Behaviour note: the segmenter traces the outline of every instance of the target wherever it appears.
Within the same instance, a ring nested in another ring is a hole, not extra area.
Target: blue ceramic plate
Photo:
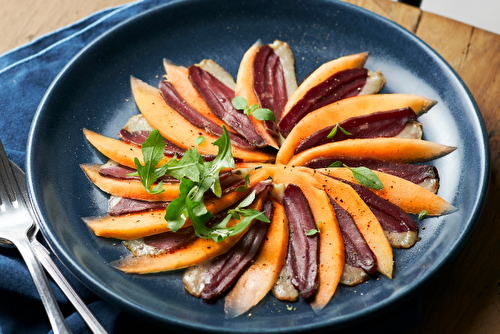
[[[27,159],[29,187],[45,236],[57,255],[72,273],[103,298],[135,314],[169,325],[214,332],[304,332],[349,326],[369,318],[398,305],[423,287],[458,253],[472,232],[484,199],[488,172],[487,146],[483,124],[477,107],[462,81],[443,59],[415,36],[384,18],[345,3],[329,1],[274,0],[232,1],[201,1],[189,0],[174,3],[148,11],[109,31],[90,45],[68,64],[49,89],[38,110],[31,130]],[[457,207],[458,211],[442,217],[428,218],[421,222],[420,241],[411,250],[395,250],[395,268],[393,281],[381,276],[355,288],[340,287],[329,305],[316,315],[304,301],[294,304],[296,311],[287,311],[287,305],[268,295],[259,305],[251,310],[252,315],[228,320],[224,316],[222,299],[210,305],[184,292],[180,271],[150,275],[126,275],[110,267],[108,263],[129,253],[119,242],[94,236],[80,218],[104,214],[107,208],[107,196],[89,182],[79,167],[80,163],[102,163],[107,160],[85,141],[81,129],[86,128],[114,138],[128,118],[138,113],[129,88],[129,76],[133,75],[155,86],[163,75],[162,59],[167,58],[178,64],[188,66],[205,58],[212,58],[235,77],[242,54],[258,39],[267,44],[278,38],[289,43],[295,55],[297,77],[300,82],[322,63],[340,56],[366,51],[370,53],[366,68],[383,71],[387,80],[383,93],[411,93],[437,100],[438,104],[420,118],[427,140],[458,147],[452,154],[432,162],[439,170],[441,178],[440,195]]]

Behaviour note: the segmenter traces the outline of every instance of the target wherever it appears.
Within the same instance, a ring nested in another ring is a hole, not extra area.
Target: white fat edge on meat
[[[393,248],[404,248],[406,249],[412,247],[416,242],[420,240],[418,236],[418,231],[396,232],[385,231],[385,234],[390,244]]]
[[[277,281],[273,287],[272,290],[273,293],[278,300],[287,301],[296,301],[299,297],[297,289],[293,285],[289,274],[285,265],[280,273]]]
[[[427,190],[428,190],[436,194],[438,190],[439,186],[439,181],[437,178],[429,177],[425,179],[425,180],[418,184],[420,186]]]
[[[123,128],[129,132],[132,133],[138,131],[153,131],[154,128],[149,124],[143,116],[141,113],[130,118],[127,122]]]
[[[165,250],[162,250],[152,246],[145,244],[144,239],[145,238],[138,238],[138,239],[122,241],[123,245],[129,249],[135,257],[136,256],[157,256],[165,253]]]
[[[108,212],[112,211],[113,208],[121,201],[123,197],[119,196],[111,195],[108,201]]]
[[[370,279],[370,275],[365,272],[362,268],[351,266],[353,265],[345,264],[343,268],[342,277],[341,275],[340,283],[350,286],[354,286],[363,282],[369,279]]]
[[[293,53],[291,49],[287,43],[275,39],[274,43],[270,44],[269,45],[279,57],[281,63],[283,68],[284,74],[285,83],[287,91],[288,99],[292,94],[298,87],[296,79],[294,64],[295,62]]]
[[[419,122],[413,121],[408,121],[406,125],[402,132],[397,135],[396,137],[402,138],[415,139],[422,139],[423,133],[422,126]]]
[[[190,267],[186,269],[183,275],[183,282],[186,290],[193,296],[200,297],[203,290],[205,286],[205,278],[211,263],[212,259],[207,260],[201,263]]]
[[[359,93],[358,95],[366,95],[373,94],[377,93],[382,89],[386,82],[384,75],[379,71],[375,72],[368,70],[368,75],[366,83]]]
[[[235,169],[230,171],[231,173],[232,174],[222,181],[223,184],[230,184],[237,181],[242,179],[246,177],[247,174],[250,174],[248,173],[256,168],[253,167],[248,167],[250,168]]]
[[[287,43],[275,39],[274,43],[270,44],[269,45],[279,57],[280,61],[282,65],[287,93],[287,97],[289,98],[298,86],[296,78],[295,67],[295,62],[293,53],[291,49]],[[279,134],[278,143],[281,147],[285,139],[281,134]]]
[[[205,59],[196,66],[198,66],[204,70],[211,74],[225,85],[230,88],[234,91],[236,86],[236,84],[234,80],[230,74],[225,71],[222,67],[212,60],[208,59]]]
[[[280,202],[282,202],[284,197],[285,188],[285,184],[278,184],[272,183],[271,187],[269,188],[269,192],[270,196],[274,198]]]

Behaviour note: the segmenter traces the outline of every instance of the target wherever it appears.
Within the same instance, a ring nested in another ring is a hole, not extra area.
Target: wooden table
[[[491,161],[491,176],[489,192],[483,213],[472,237],[457,259],[425,290],[420,325],[407,333],[500,333],[500,212],[498,208],[500,201],[500,36],[471,26],[425,12],[417,8],[387,0],[345,0],[351,3],[365,8],[392,20],[414,33],[430,45],[450,63],[466,83],[478,104],[486,124],[490,147]],[[40,36],[84,17],[100,9],[128,2],[124,0],[24,0],[20,1],[0,0],[0,54]]]

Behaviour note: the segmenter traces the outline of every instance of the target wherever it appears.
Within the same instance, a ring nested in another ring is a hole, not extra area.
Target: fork
[[[0,141],[0,233],[0,238],[9,241],[17,247],[27,266],[32,277],[48,316],[50,323],[55,334],[71,333],[56,301],[45,274],[40,264],[36,259],[30,241],[29,237],[33,231],[35,225],[28,209],[28,205],[25,201],[21,190],[15,178],[10,163],[6,155],[3,145]]]
[[[50,256],[50,253],[44,245],[37,240],[37,235],[39,231],[39,226],[37,217],[30,206],[27,207],[30,212],[35,224],[33,229],[30,234],[29,238],[37,259],[42,265],[71,303],[94,334],[107,334],[105,329],[70,284],[59,269]],[[9,160],[15,178],[24,198],[25,203],[29,204],[29,200],[26,186],[25,173],[15,164]],[[0,240],[0,246],[15,247],[9,242]]]

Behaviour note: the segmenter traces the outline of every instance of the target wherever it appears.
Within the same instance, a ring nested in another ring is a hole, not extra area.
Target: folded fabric
[[[71,25],[42,37],[26,45],[0,56],[0,137],[10,159],[24,169],[29,128],[38,105],[48,87],[65,65],[83,48],[100,35],[121,22],[139,13],[172,0],[145,0],[103,10]],[[0,247],[0,294],[2,302],[0,304],[0,334],[23,333],[47,333],[51,331],[45,312],[25,264],[16,249]],[[95,295],[66,270],[62,264],[54,257],[55,261],[76,290],[110,333],[157,332],[159,328],[133,316]],[[401,332],[401,328],[408,329],[418,325],[421,297],[417,296],[391,312],[353,328],[345,329],[351,334],[360,332],[382,333]],[[56,285],[51,280],[51,285],[63,312],[73,333],[89,333],[91,332]]]

